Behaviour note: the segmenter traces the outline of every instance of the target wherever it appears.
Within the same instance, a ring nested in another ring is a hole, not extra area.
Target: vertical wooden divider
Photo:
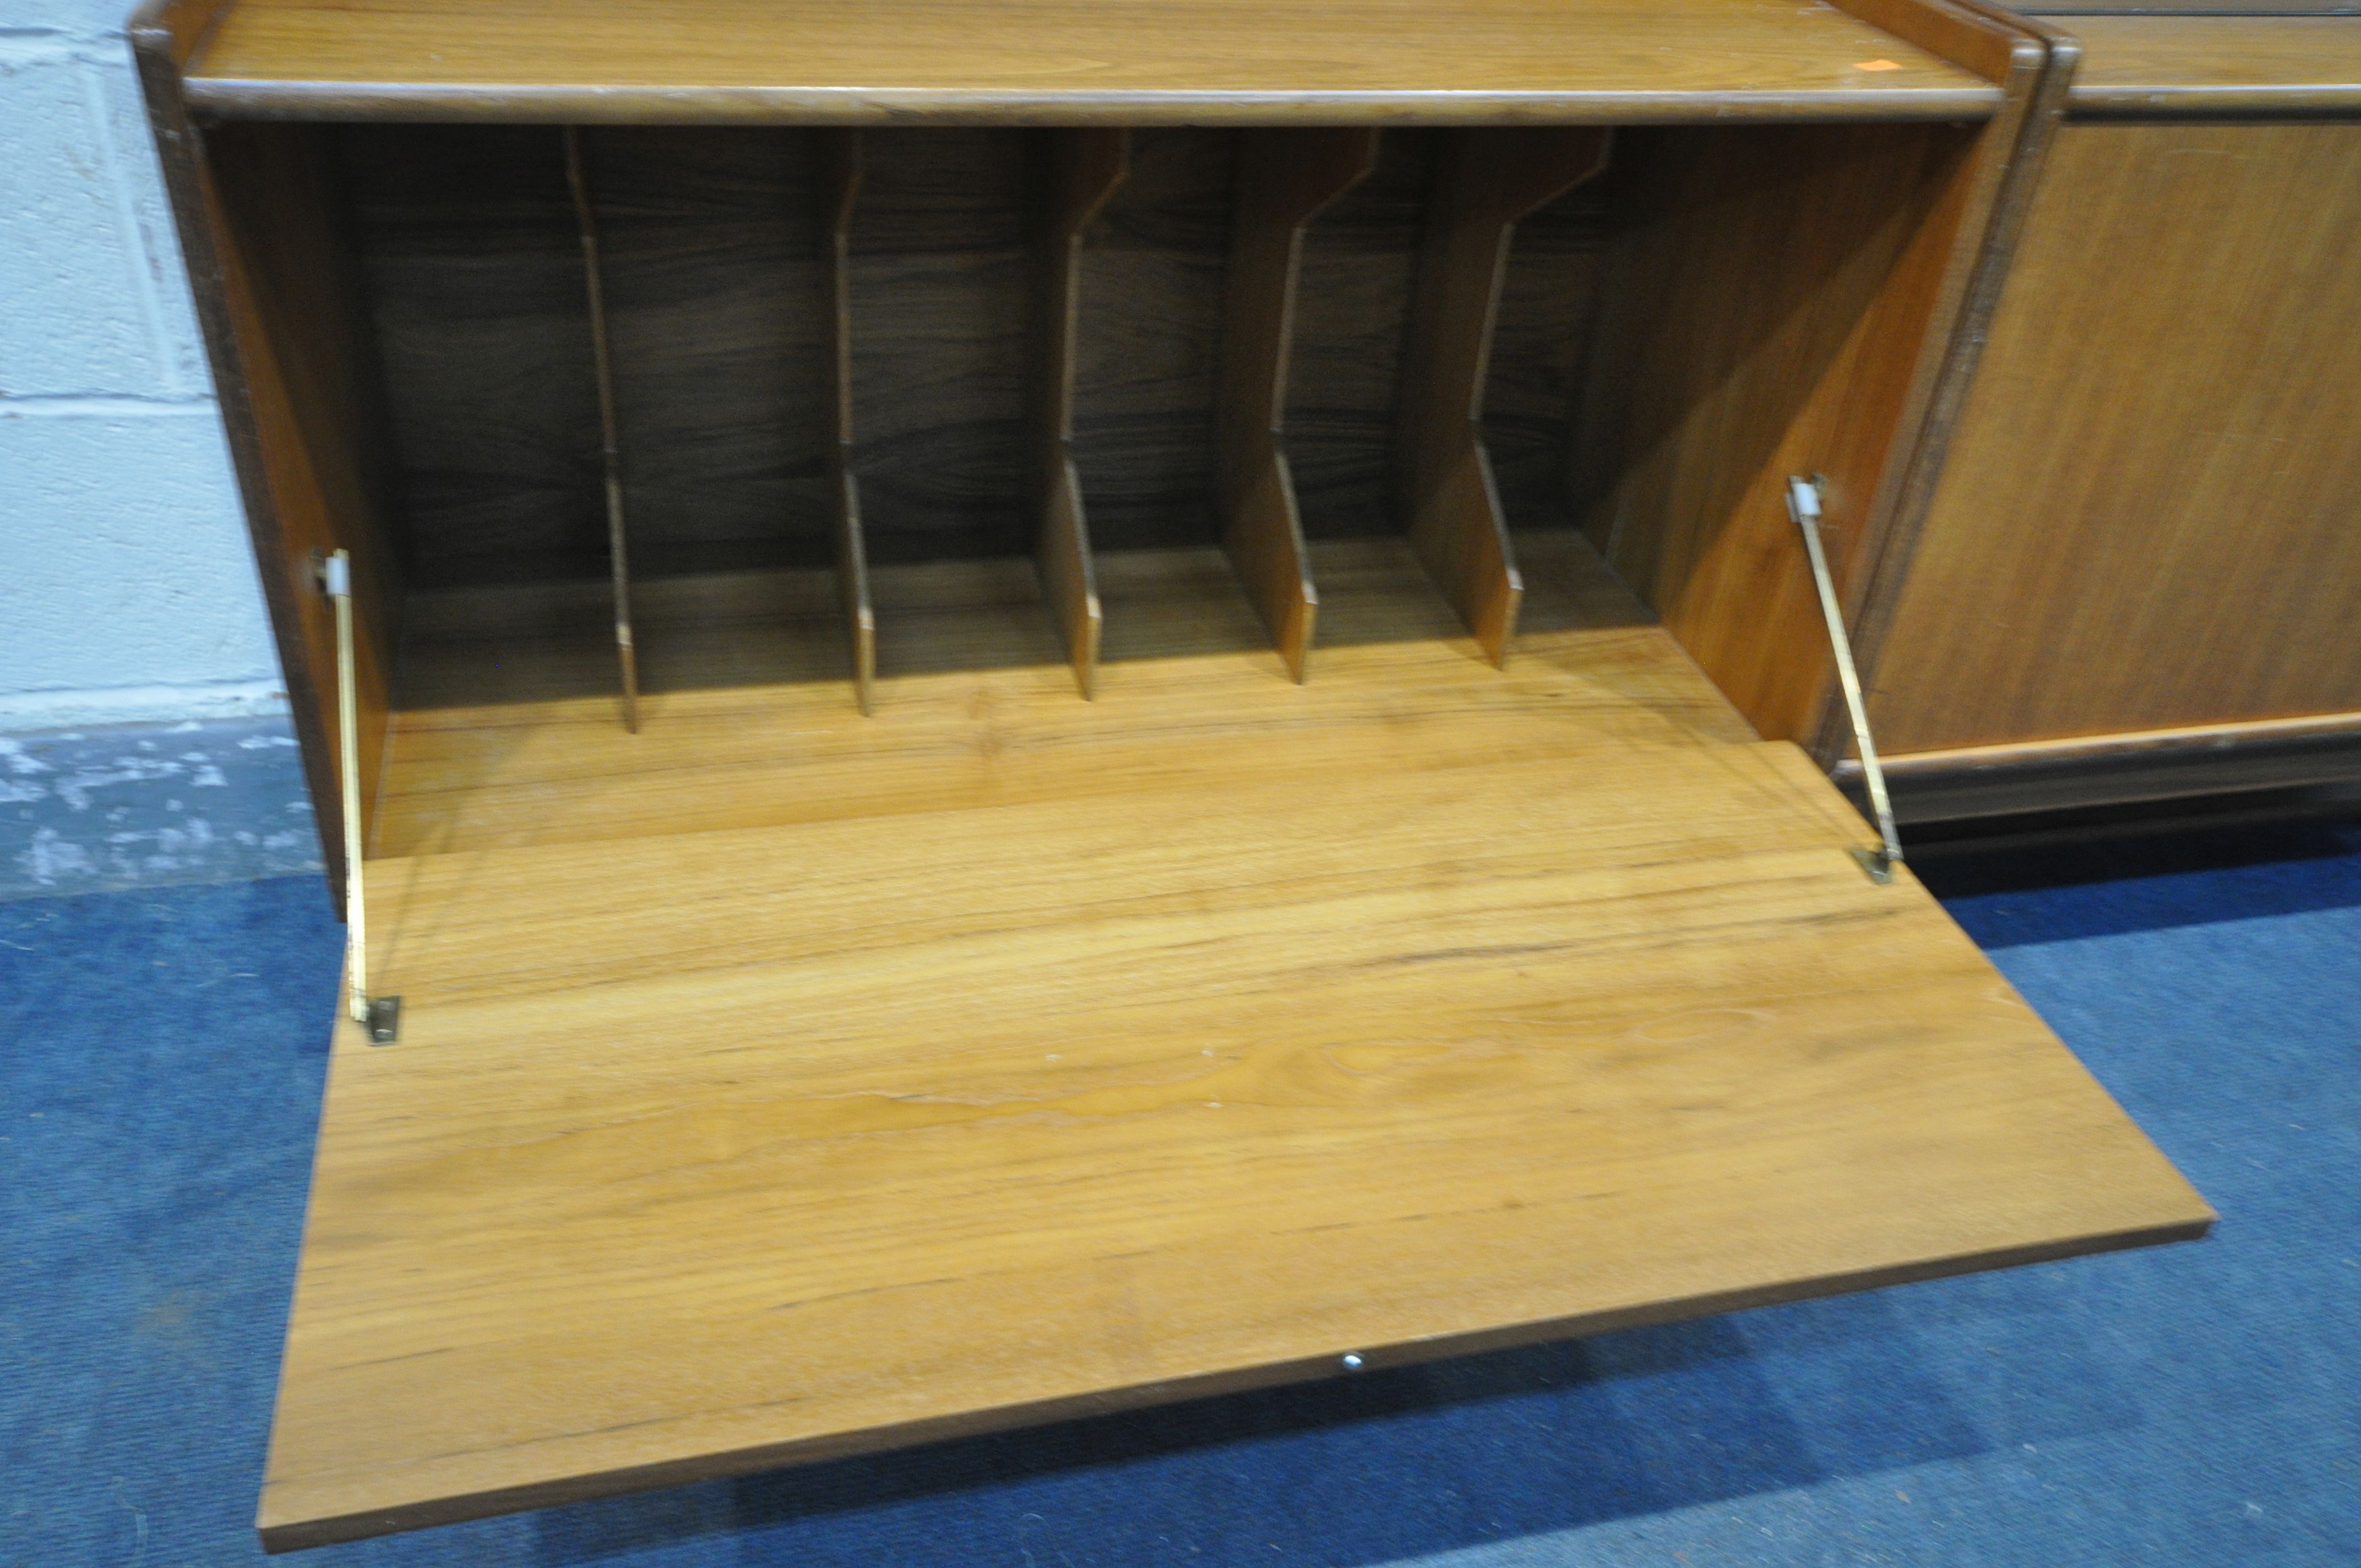
[[[829,455],[838,578],[850,638],[858,705],[864,717],[873,711],[875,663],[875,617],[869,589],[857,484],[852,463],[852,403],[850,226],[862,175],[860,131],[847,128],[822,132],[825,151],[821,217],[826,238],[825,273],[830,351],[830,434]]]
[[[1606,127],[1476,128],[1455,132],[1433,189],[1405,342],[1396,436],[1394,488],[1396,508],[1424,565],[1496,665],[1504,663],[1523,593],[1479,428],[1489,353],[1513,228],[1516,221],[1604,170],[1610,140]]]
[[[1241,137],[1237,193],[1224,282],[1220,371],[1215,412],[1215,464],[1225,552],[1297,683],[1304,681],[1318,606],[1287,457],[1280,441],[1304,228],[1317,214],[1367,175],[1375,162],[1379,132],[1373,126],[1323,130],[1247,131]]]
[[[1035,383],[1039,422],[1037,490],[1040,529],[1037,556],[1044,587],[1084,698],[1093,696],[1103,620],[1077,471],[1071,454],[1082,231],[1128,172],[1129,133],[1117,127],[1049,131],[1042,258],[1038,269]]]
[[[601,431],[601,448],[613,596],[614,626],[623,691],[623,714],[628,731],[639,730],[637,669],[631,613],[620,437],[595,214],[577,126],[563,127],[566,171],[584,258],[586,284]]]

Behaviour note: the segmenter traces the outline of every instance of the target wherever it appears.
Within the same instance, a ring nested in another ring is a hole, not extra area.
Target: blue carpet
[[[1962,922],[2223,1214],[2208,1242],[1912,1287],[609,1501],[303,1554],[302,1563],[1060,1565],[1751,1563],[2356,1563],[2361,1551],[2361,830],[2312,827],[1960,863],[1934,877]],[[231,1564],[259,1560],[249,1530],[296,1242],[341,937],[314,878],[0,904],[0,1564]]]

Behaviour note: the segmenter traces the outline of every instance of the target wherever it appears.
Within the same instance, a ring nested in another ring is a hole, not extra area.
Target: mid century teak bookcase
[[[759,4],[754,0],[169,0],[135,27],[333,865],[356,797],[369,994],[401,999],[397,1027],[339,1022],[259,1525],[275,1550],[955,1433],[2204,1232],[2210,1212],[1907,873],[1867,874],[1868,828],[1795,746],[1835,701],[1829,650],[1787,484],[1817,483],[1838,586],[1851,593],[1918,513],[2056,102],[2037,34],[1952,0],[1554,0]],[[330,560],[351,574],[353,763],[343,762]]]

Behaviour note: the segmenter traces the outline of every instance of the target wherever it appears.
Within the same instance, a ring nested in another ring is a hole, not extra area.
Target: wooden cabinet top
[[[2060,16],[2054,23],[2081,43],[2082,54],[2069,102],[2078,115],[2153,115],[2361,113],[2361,16]]]
[[[1990,116],[2001,95],[1987,81],[1836,6],[1788,0],[153,0],[142,24],[171,32],[192,108],[216,116],[850,123],[892,119],[1081,123],[1555,120],[1628,123],[1708,119],[1966,119]],[[1880,0],[1859,10],[1956,30],[1977,25],[1944,0]]]

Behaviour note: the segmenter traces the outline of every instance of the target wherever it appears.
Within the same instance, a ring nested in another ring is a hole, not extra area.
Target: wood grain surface
[[[1141,779],[1229,779],[1231,737],[1267,737],[1314,768],[1436,766],[1472,740],[1500,759],[1584,756],[1593,750],[1752,739],[1742,721],[1575,534],[1564,532],[1517,536],[1529,591],[1519,657],[1505,674],[1491,668],[1399,536],[1312,543],[1312,567],[1322,587],[1322,679],[1297,686],[1219,551],[1109,553],[1097,560],[1106,620],[1096,701],[1080,703],[1027,558],[873,569],[879,636],[875,718],[853,718],[832,587],[825,574],[752,574],[650,582],[639,598],[648,727],[636,740],[614,729],[594,584],[488,587],[417,595],[374,853],[395,856],[872,816],[1058,796],[1094,779],[1122,789]]]
[[[2040,63],[2042,34],[2009,10],[1987,0],[1834,0],[1840,9],[2008,91],[2011,77]]]
[[[1308,226],[1301,248],[1285,416],[1289,454],[1303,529],[1312,540],[1354,536],[1392,526],[1389,484],[1403,350],[1426,213],[1448,133],[1397,128],[1381,136],[1375,169]]]
[[[1282,436],[1305,225],[1318,214],[1370,173],[1380,140],[1376,128],[1251,132],[1241,142],[1235,207],[1224,279],[1221,367],[1215,418],[1214,466],[1222,501],[1224,546],[1295,680],[1304,680],[1319,601]]]
[[[1846,855],[1861,824],[1793,747],[1746,741],[1677,652],[1562,534],[1527,555],[1568,590],[1506,677],[1481,663],[1396,539],[1345,545],[1422,592],[1444,623],[1431,639],[1326,645],[1320,680],[1288,682],[1217,552],[1166,556],[1137,591],[1170,604],[1195,580],[1229,596],[1239,649],[1115,657],[1121,597],[1110,580],[1110,663],[1098,703],[1076,701],[1053,643],[1029,666],[884,680],[876,719],[799,706],[791,687],[737,693],[739,712],[774,702],[802,740],[768,750],[773,787],[733,786],[700,701],[651,697],[646,742],[699,756],[708,771],[664,775],[686,830],[569,842],[543,831],[373,866],[372,970],[406,999],[402,1042],[381,1050],[338,1033],[260,1523],[280,1548],[1135,1403],[1336,1373],[1346,1352],[1372,1365],[2204,1232],[2211,1213],[1909,876],[1878,887]],[[562,700],[512,705],[500,759],[607,757]],[[824,808],[853,744],[872,789]],[[1355,603],[1353,562],[1319,561],[1334,608]],[[1265,702],[1224,703],[1223,666],[1246,668]],[[427,711],[416,734],[447,740],[482,718]],[[721,826],[757,795],[791,816]]]
[[[1406,332],[1394,433],[1392,511],[1436,582],[1496,665],[1506,661],[1523,591],[1479,428],[1512,230],[1519,220],[1605,168],[1610,132],[1593,127],[1520,127],[1452,132],[1431,196]]]
[[[2067,95],[2082,57],[2080,44],[2052,23],[2001,9],[1990,0],[1962,0],[1945,8],[1969,14],[1976,24],[2000,32],[2008,65],[2003,77],[2009,102],[1976,136],[1971,160],[1950,181],[1943,197],[1958,216],[1936,215],[1934,225],[1953,224],[1959,233],[1952,262],[1937,280],[1924,266],[1912,269],[1920,289],[1927,289],[1930,341],[1903,412],[1899,445],[1868,509],[1866,550],[1849,550],[1841,598],[1858,667],[1872,670],[1907,574],[1985,345],[1995,311],[2059,126],[2065,119]],[[1810,753],[1831,770],[1852,765],[1857,749],[1849,706],[1831,696],[1821,704],[1821,721]],[[1944,334],[1949,341],[1938,349],[1930,338]]]
[[[234,388],[225,404],[239,456],[258,567],[278,626],[322,842],[335,899],[344,898],[344,810],[335,746],[339,731],[335,618],[316,575],[326,556],[340,549],[351,554],[360,812],[364,836],[372,828],[407,574],[392,526],[401,486],[384,433],[387,422],[379,356],[328,148],[312,126],[236,126],[208,133],[188,174],[193,210],[184,214],[217,269],[216,368]]]
[[[1810,126],[1734,133],[1711,128],[1619,134],[1608,202],[1613,221],[1583,415],[1576,423],[1570,489],[1587,532],[1761,732],[1773,738],[1811,739],[1828,690],[1828,640],[1784,495],[1789,475],[1819,474],[1827,482],[1831,565],[1844,584],[1892,520],[1894,469],[1905,460],[1981,241],[1972,195],[1991,196],[1982,164],[2006,148],[1979,148],[1974,128]]]
[[[1027,401],[1038,178],[1037,133],[1011,129],[939,130],[890,128],[863,132],[864,180],[851,219],[853,373],[858,471],[873,564],[1031,552],[1037,529],[1029,515],[1035,424]]]
[[[582,260],[560,137],[553,127],[349,127],[339,137],[340,176],[383,360],[393,443],[401,463],[401,547],[420,586],[520,573],[603,576],[608,568],[597,389]]]
[[[829,313],[813,307],[824,290],[824,159],[817,135],[793,131],[591,127],[580,133],[598,225],[635,571],[644,577],[679,546],[730,545],[764,561],[818,566],[832,558],[832,506],[828,457]]]
[[[2352,352],[2361,323],[2361,128],[2349,125],[2069,125],[2059,135],[1909,580],[1872,673],[1872,711],[1883,750],[1906,752],[2361,710],[2361,543],[2351,499],[2361,484],[2361,364]]]
[[[597,383],[578,235],[558,132],[547,126],[339,126],[338,197],[351,215],[384,368],[404,503],[398,538],[422,584],[605,574],[608,560]],[[596,126],[580,137],[598,227],[632,562],[643,576],[705,563],[818,565],[832,558],[834,505],[828,478],[828,312],[816,303],[822,284],[817,137],[809,132]]]
[[[1089,504],[1093,543],[1102,551],[1197,545],[1216,540],[1220,527],[1212,462],[1227,257],[1236,191],[1238,132],[1167,127],[1132,132],[1129,172],[1085,231],[1079,300],[1073,450]]]
[[[1085,505],[1072,450],[1082,252],[1084,232],[1129,172],[1129,132],[1126,128],[1093,127],[1049,132],[1040,139],[1038,206],[1043,214],[1036,237],[1030,344],[1034,356],[1029,391],[1035,415],[1031,442],[1037,534],[1035,554],[1049,607],[1066,647],[1079,688],[1086,698],[1093,692],[1103,620]]]
[[[1600,303],[1598,288],[1612,217],[1608,205],[1609,182],[1603,178],[1587,181],[1520,220],[1514,227],[1499,302],[1482,399],[1481,433],[1502,510],[1511,529],[1564,527],[1574,515],[1568,472]]]
[[[859,121],[920,116],[1060,122],[1162,123],[1579,118],[1597,123],[1694,117],[1948,118],[1990,115],[1999,95],[1976,76],[1824,4],[1770,5],[1757,0],[1464,0],[1407,11],[1385,0],[1051,0],[1020,7],[928,0],[826,0],[783,9],[763,0],[603,0],[567,6],[561,21],[537,0],[236,0],[205,39],[189,71],[192,100],[214,114],[568,119]]]
[[[2147,116],[2224,115],[2361,113],[2361,16],[2080,16],[2055,20],[2083,47],[2084,58],[2070,92],[2070,104],[2076,115]]]

